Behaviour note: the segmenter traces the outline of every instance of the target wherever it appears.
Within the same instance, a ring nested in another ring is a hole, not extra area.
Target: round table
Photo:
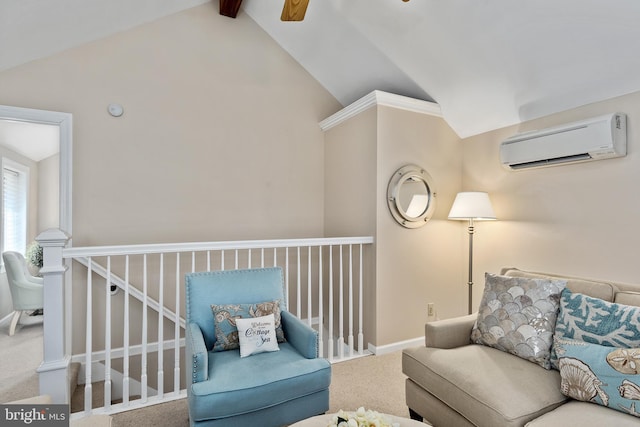
[[[289,426],[290,427],[327,427],[331,420],[334,414],[325,414],[316,416],[300,421]],[[429,425],[422,422],[401,417],[384,414],[382,414],[386,417],[392,422],[399,423],[400,427],[424,427]]]

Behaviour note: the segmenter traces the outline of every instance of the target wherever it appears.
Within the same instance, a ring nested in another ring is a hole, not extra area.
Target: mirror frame
[[[432,218],[436,205],[436,192],[433,183],[432,177],[427,173],[425,169],[413,164],[409,164],[400,168],[392,175],[387,188],[387,200],[389,209],[396,222],[406,228],[418,228],[423,226]],[[428,198],[427,206],[420,216],[415,217],[409,216],[401,205],[399,198],[400,192],[403,184],[412,177],[419,177],[426,187]]]

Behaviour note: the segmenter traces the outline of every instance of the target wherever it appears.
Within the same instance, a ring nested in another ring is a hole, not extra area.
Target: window
[[[29,177],[28,168],[20,164],[4,158],[2,160],[2,176],[3,180],[2,191],[2,252],[7,251],[16,251],[24,254],[26,250],[27,236],[27,217],[28,183]]]

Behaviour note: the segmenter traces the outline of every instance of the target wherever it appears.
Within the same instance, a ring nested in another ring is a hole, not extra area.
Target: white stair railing
[[[61,265],[73,261],[74,292],[82,292],[86,305],[83,322],[73,318],[73,325],[87,325],[82,334],[74,334],[76,340],[83,340],[84,354],[73,354],[71,360],[83,364],[85,384],[84,413],[75,417],[92,413],[114,413],[184,397],[184,320],[181,316],[184,303],[184,275],[188,272],[280,266],[284,272],[288,310],[319,331],[320,355],[334,362],[368,354],[364,347],[367,331],[363,329],[367,319],[363,301],[368,291],[365,274],[372,265],[371,250],[373,237],[354,237],[251,241],[189,243],[65,248],[57,262]],[[95,377],[104,381],[103,404],[94,406],[94,394],[100,392],[92,383],[96,369],[104,369],[104,373]],[[122,391],[122,403],[111,403],[111,394],[114,387]],[[133,396],[129,385],[134,383],[138,395]],[[173,370],[173,375],[165,375],[165,370]],[[118,292],[112,292],[112,286],[117,286]],[[82,311],[75,307],[73,313]]]

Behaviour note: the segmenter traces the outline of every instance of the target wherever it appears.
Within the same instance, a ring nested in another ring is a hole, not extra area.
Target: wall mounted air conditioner
[[[512,170],[558,165],[568,163],[607,159],[626,155],[626,115],[622,113],[614,113],[547,129],[527,132],[514,135],[503,142],[500,147],[500,158],[503,165]]]

